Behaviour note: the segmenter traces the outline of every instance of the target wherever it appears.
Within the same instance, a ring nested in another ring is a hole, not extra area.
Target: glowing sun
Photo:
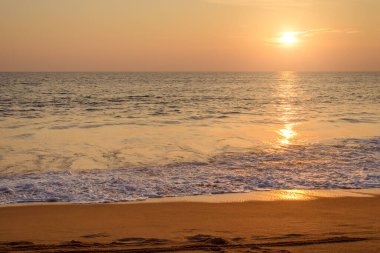
[[[297,36],[297,32],[283,32],[279,38],[279,42],[284,45],[292,45],[298,42],[299,40]]]

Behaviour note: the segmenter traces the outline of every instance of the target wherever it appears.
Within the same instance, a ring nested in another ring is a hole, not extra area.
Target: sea
[[[224,72],[146,73],[0,73],[0,204],[31,202],[52,202],[97,203],[131,201],[165,197],[235,193],[281,189],[347,189],[380,188],[380,72],[283,72],[255,72],[233,73]]]

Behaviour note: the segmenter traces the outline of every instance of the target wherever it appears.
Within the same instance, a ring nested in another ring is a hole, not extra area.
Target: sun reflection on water
[[[280,99],[280,103],[278,105],[278,110],[280,114],[279,119],[284,125],[279,129],[275,131],[280,137],[276,140],[282,145],[290,145],[297,134],[294,128],[297,125],[294,122],[296,113],[296,109],[293,102],[296,95],[296,81],[297,77],[296,73],[292,72],[280,72],[280,77],[282,81],[278,88],[278,95]]]
[[[278,192],[277,197],[278,199],[283,200],[306,200],[313,199],[313,197],[308,195],[307,194],[304,190],[282,190]]]
[[[284,145],[288,145],[291,144],[291,140],[298,134],[294,131],[293,127],[297,124],[291,123],[293,124],[285,124],[283,128],[277,131],[278,133],[281,137],[279,138],[279,142]]]

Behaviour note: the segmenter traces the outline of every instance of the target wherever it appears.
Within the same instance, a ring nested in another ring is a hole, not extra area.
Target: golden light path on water
[[[278,87],[278,92],[281,99],[280,101],[278,110],[280,114],[279,120],[284,123],[282,127],[276,131],[279,136],[277,140],[280,145],[288,145],[292,144],[293,140],[297,133],[294,128],[297,124],[292,122],[293,118],[296,113],[291,103],[292,98],[294,98],[296,94],[295,90],[296,73],[289,71],[281,72],[280,77],[281,83]]]

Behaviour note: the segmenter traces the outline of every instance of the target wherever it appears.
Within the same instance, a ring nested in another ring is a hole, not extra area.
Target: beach
[[[215,252],[226,253],[380,253],[380,0],[351,1],[333,0],[199,0],[127,1],[115,0],[47,1],[0,0],[0,218],[0,253],[107,253]]]
[[[288,199],[268,201],[201,202],[187,201],[171,201],[95,204],[66,204],[62,203],[40,204],[2,205],[0,209],[0,252],[16,251],[29,252],[206,252],[210,251],[229,252],[376,252],[380,250],[379,238],[380,234],[380,196],[376,194],[362,194],[362,196],[323,197],[299,199]]]

